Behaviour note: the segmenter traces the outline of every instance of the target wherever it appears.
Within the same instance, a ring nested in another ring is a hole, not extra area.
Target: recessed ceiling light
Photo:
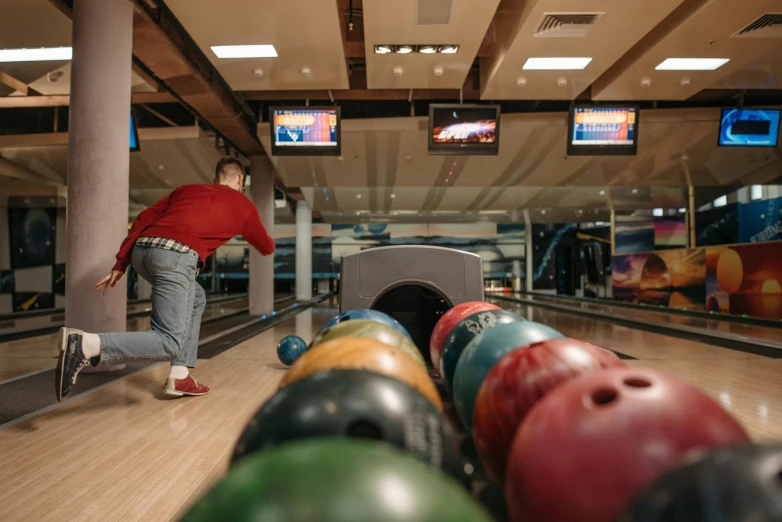
[[[592,60],[592,58],[584,57],[542,57],[540,58],[529,58],[523,67],[526,70],[582,70],[586,68]]]
[[[680,213],[686,213],[686,208],[679,208],[678,211]]]
[[[375,48],[375,53],[378,54],[388,54],[393,52],[393,47],[389,45],[376,45]]]
[[[397,196],[393,193],[388,196],[392,199],[393,199]]]
[[[459,51],[459,46],[457,45],[441,45],[438,50],[442,54],[455,54]]]
[[[605,191],[601,190],[599,193],[600,196],[604,196],[605,195]]]
[[[217,57],[222,59],[235,58],[273,58],[278,56],[276,49],[273,45],[227,45],[223,46],[212,46],[211,49]]]
[[[395,52],[399,54],[407,54],[412,53],[414,49],[413,46],[409,45],[401,45],[396,47]]]
[[[423,45],[418,47],[418,52],[425,54],[433,54],[437,52],[437,46],[435,45]]]
[[[362,197],[362,196],[360,193],[356,195],[357,200],[358,199],[361,199]]]
[[[637,194],[638,190],[639,189],[634,189],[636,188],[632,189],[632,193],[635,194]]]
[[[729,59],[721,58],[668,58],[656,67],[656,70],[691,71],[712,71],[717,69],[729,62]]]
[[[23,62],[46,61],[60,61],[72,59],[72,47],[58,47],[56,48],[17,49],[0,49],[0,62]]]
[[[664,212],[662,208],[657,208],[653,209],[653,216],[658,217],[659,217],[663,216]]]

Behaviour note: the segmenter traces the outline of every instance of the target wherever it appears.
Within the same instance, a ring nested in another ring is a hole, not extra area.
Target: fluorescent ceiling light
[[[544,58],[529,58],[523,67],[524,70],[584,70],[592,60],[592,58],[584,57],[546,57]]]
[[[396,47],[396,53],[399,54],[408,54],[413,52],[413,47],[409,45],[402,45]]]
[[[224,46],[212,46],[211,49],[217,57],[222,59],[231,58],[273,58],[278,56],[276,49],[273,45],[228,45]]]
[[[683,71],[714,71],[730,61],[729,59],[715,58],[668,58],[656,67],[656,70]]]
[[[663,215],[663,209],[661,208],[657,208],[653,209],[653,216],[658,217],[664,216]]]
[[[378,54],[389,54],[389,53],[393,52],[393,50],[392,46],[388,45],[376,45],[375,48],[375,53]]]
[[[439,47],[439,52],[442,54],[455,54],[457,53],[459,49],[459,45],[444,45]]]
[[[47,61],[63,61],[72,59],[72,47],[58,47],[55,48],[19,49],[0,49],[0,62],[24,62]]]
[[[437,46],[435,45],[421,45],[423,46],[419,46],[418,51],[419,52],[423,54],[432,54],[437,53]]]

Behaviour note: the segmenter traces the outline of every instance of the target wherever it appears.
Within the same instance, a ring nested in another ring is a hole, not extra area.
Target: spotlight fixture
[[[403,44],[398,45],[384,44],[379,44],[374,46],[375,54],[392,54],[390,53],[403,54],[419,53],[422,54],[433,54],[437,53],[444,54],[456,54],[459,49],[459,45],[455,45],[449,44],[445,45],[425,44],[421,45]]]
[[[433,69],[433,74],[436,76],[443,76],[444,72],[444,70],[442,66],[435,66]]]

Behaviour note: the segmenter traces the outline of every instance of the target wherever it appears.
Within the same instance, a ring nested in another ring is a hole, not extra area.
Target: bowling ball
[[[452,394],[452,381],[457,363],[463,351],[472,339],[482,333],[499,325],[525,320],[518,315],[504,310],[486,310],[469,315],[455,326],[447,336],[442,346],[440,362],[440,373],[447,391]]]
[[[712,448],[748,441],[745,430],[715,401],[693,386],[661,372],[638,368],[616,368],[578,377],[554,389],[532,408],[517,431],[508,460],[504,487],[510,515],[515,522],[609,522],[614,520],[644,486],[661,474],[676,466],[685,454],[691,450]]]
[[[294,335],[284,337],[278,344],[277,349],[278,360],[285,365],[288,366],[292,365],[307,349],[307,344],[303,339]]]
[[[500,310],[500,307],[486,302],[476,301],[473,301],[457,305],[451,308],[442,315],[436,324],[432,332],[430,340],[430,355],[433,366],[436,373],[440,374],[440,359],[442,346],[444,341],[447,336],[456,325],[468,316],[480,311],[489,310]]]
[[[461,420],[468,431],[472,430],[473,411],[476,397],[484,378],[500,359],[513,351],[544,340],[564,337],[561,333],[549,327],[539,323],[528,321],[518,321],[497,326],[477,336],[467,345],[458,361],[453,379],[452,396]]]
[[[322,327],[319,334],[325,330],[337,324],[343,323],[347,321],[356,320],[369,320],[388,325],[402,333],[413,344],[413,339],[405,327],[395,319],[389,315],[380,311],[368,309],[358,309],[347,311],[333,318]]]
[[[775,522],[782,520],[782,444],[769,445],[739,445],[722,448],[706,454],[701,453],[694,459],[690,459],[682,466],[661,476],[639,494],[618,521],[623,522],[740,522],[748,521]]]
[[[556,387],[578,376],[609,368],[624,367],[624,363],[613,353],[591,344],[571,338],[557,338],[529,345],[526,349],[513,351],[503,357],[491,370],[484,379],[475,401],[472,427],[477,449],[488,475],[500,485],[504,481],[506,460],[516,431],[531,408],[546,394]]]
[[[232,465],[250,454],[285,443],[306,438],[333,437],[367,438],[384,441],[405,451],[416,458],[443,470],[463,482],[466,478],[459,462],[458,440],[455,433],[440,411],[425,397],[409,386],[391,377],[359,370],[332,370],[309,375],[282,389],[257,411],[245,429],[237,443],[232,460]]]
[[[460,485],[444,474],[388,445],[374,441],[343,439],[315,439],[288,444],[249,456],[233,468],[184,515],[181,522],[254,522],[272,520],[278,522],[416,522],[428,521],[449,522],[491,522],[491,518],[468,494]]]
[[[442,406],[441,399],[434,383],[428,374],[427,370],[414,361],[407,353],[395,347],[373,339],[356,337],[344,337],[320,344],[309,349],[294,363],[282,379],[280,387],[286,386],[310,374],[331,369],[361,369],[390,376],[410,385],[425,396],[441,410]]]
[[[370,320],[353,319],[346,322],[339,323],[321,331],[311,343],[311,347],[333,340],[345,337],[360,337],[373,339],[396,347],[405,352],[424,368],[427,368],[425,360],[418,349],[410,340],[397,330],[390,326]]]

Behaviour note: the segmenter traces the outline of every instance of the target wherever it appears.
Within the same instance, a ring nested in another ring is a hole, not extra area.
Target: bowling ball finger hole
[[[645,379],[636,377],[631,377],[623,380],[623,382],[626,386],[634,388],[647,388],[651,386],[651,382]]]
[[[350,437],[378,440],[383,440],[383,434],[381,429],[374,423],[367,421],[356,421],[347,427],[347,435]]]
[[[615,389],[611,388],[601,388],[592,392],[590,397],[593,403],[598,406],[606,406],[611,404],[618,400],[619,394]]]

